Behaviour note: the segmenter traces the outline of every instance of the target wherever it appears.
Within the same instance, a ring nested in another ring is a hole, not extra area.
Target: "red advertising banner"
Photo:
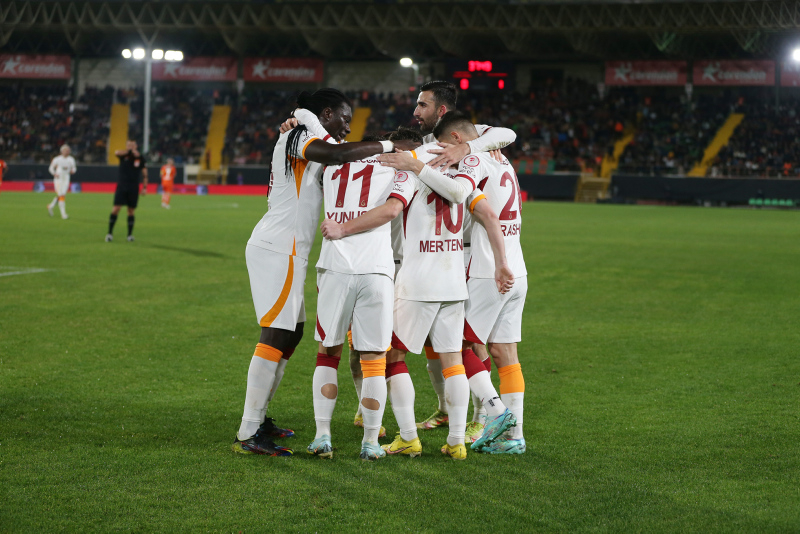
[[[185,59],[180,62],[164,61],[152,62],[152,79],[159,81],[234,81],[237,77],[237,59],[230,57],[196,57]]]
[[[695,61],[693,68],[693,83],[698,86],[767,86],[775,84],[775,62],[768,60],[747,60],[713,61]]]
[[[322,82],[324,73],[324,64],[321,59],[301,58],[245,58],[243,62],[243,76],[245,81],[254,82]]]
[[[0,54],[0,78],[35,79],[69,79],[71,75],[71,57],[66,55],[30,55]]]
[[[656,85],[660,86],[673,85],[684,85],[687,80],[688,67],[686,61],[606,61],[605,80],[606,85],[631,86]]]
[[[789,61],[781,63],[781,68],[780,86],[784,87],[800,87],[800,62],[794,61]]]

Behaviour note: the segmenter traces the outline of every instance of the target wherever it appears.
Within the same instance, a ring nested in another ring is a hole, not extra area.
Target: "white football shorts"
[[[327,347],[337,346],[346,342],[348,329],[352,329],[352,340],[354,349],[363,352],[383,352],[390,346],[392,330],[392,311],[391,304],[394,298],[394,283],[390,277],[382,274],[345,274],[322,269],[318,269],[317,281],[318,291],[317,320],[315,339]]]
[[[467,282],[469,297],[465,304],[464,340],[481,344],[492,343],[517,343],[521,341],[521,334],[522,314],[527,292],[527,275],[515,279],[513,288],[504,295],[499,293],[494,279],[476,278],[470,278]]]
[[[422,352],[425,340],[429,335],[434,351],[439,352],[460,352],[462,348],[462,336],[464,321],[464,301],[440,302],[426,302],[401,299],[394,299],[394,327],[392,347],[418,354]]]
[[[69,190],[70,182],[70,177],[68,173],[67,175],[54,177],[54,190],[58,196],[65,196]]]
[[[246,245],[246,261],[257,319],[260,326],[295,331],[298,323],[305,322],[306,318],[304,303],[304,285],[307,269],[307,260],[297,257],[274,252],[252,245]]]

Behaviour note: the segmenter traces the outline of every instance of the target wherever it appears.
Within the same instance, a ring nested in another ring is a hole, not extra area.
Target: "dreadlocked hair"
[[[319,117],[326,108],[337,109],[344,105],[352,106],[351,102],[341,91],[331,88],[324,88],[312,93],[303,90],[296,98],[296,106],[302,108],[307,109]],[[289,133],[286,144],[285,156],[289,164],[286,169],[287,177],[291,174],[289,169],[295,169],[298,163],[298,158],[293,154],[297,153],[300,138],[300,134],[308,129],[302,125],[295,128]]]

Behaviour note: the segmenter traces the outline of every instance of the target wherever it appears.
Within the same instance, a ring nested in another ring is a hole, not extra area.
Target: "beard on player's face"
[[[438,121],[438,117],[432,115],[431,117],[425,118],[421,116],[417,118],[419,125],[420,132],[425,135],[432,133]]]

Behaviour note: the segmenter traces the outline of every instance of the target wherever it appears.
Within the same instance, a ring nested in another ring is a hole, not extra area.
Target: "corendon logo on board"
[[[153,62],[152,67],[152,80],[165,81],[232,81],[236,79],[237,71],[237,62],[235,58],[221,57],[195,57],[179,62]]]
[[[243,76],[245,81],[256,82],[321,82],[323,78],[323,61],[319,59],[307,58],[245,58],[243,64]]]
[[[71,60],[69,56],[63,55],[21,55],[1,54],[0,59],[0,78],[37,79],[69,79],[71,75]]]
[[[684,85],[687,80],[687,63],[683,61],[611,61],[606,63],[605,84],[610,85]]]
[[[695,61],[693,71],[693,80],[695,85],[702,86],[726,85],[731,86],[743,86],[747,85],[758,86],[775,85],[775,65],[774,61],[765,60],[757,61],[739,60],[741,61]]]

